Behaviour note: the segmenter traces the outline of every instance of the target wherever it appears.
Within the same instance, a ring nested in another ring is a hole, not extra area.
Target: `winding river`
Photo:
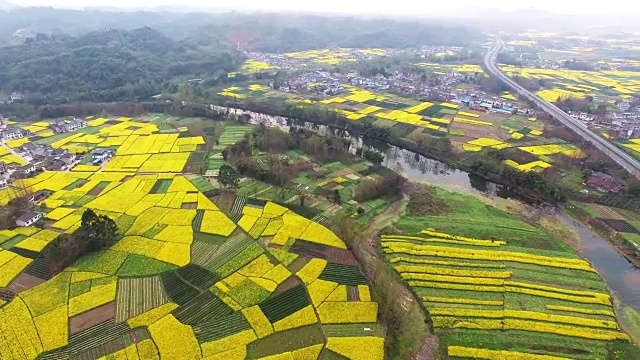
[[[636,341],[640,343],[640,332],[635,334],[628,318],[628,310],[632,309],[640,313],[640,270],[619,253],[613,245],[596,234],[589,228],[564,214],[560,214],[560,219],[569,227],[574,228],[581,240],[581,251],[583,255],[599,273],[606,283],[612,294],[621,325]],[[419,154],[387,144],[377,144],[360,138],[347,135],[357,147],[365,146],[379,150],[385,155],[382,165],[404,175],[408,179],[413,181],[427,183],[469,193],[481,194],[492,197],[497,196],[519,201],[516,193],[506,186],[494,183],[474,175],[453,168],[445,163],[431,159]],[[266,115],[238,109],[228,109],[232,113],[238,115],[245,114],[250,115],[252,123],[289,130],[291,123],[288,119],[282,117]],[[323,133],[331,131],[327,126],[305,123],[302,127]],[[217,110],[225,110],[219,106]]]

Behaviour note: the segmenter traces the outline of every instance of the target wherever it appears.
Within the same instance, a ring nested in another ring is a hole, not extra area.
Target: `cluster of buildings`
[[[482,92],[477,93],[473,92],[467,95],[461,94],[453,94],[456,96],[448,101],[455,103],[461,103],[476,111],[489,112],[504,114],[516,114],[531,117],[536,117],[538,113],[537,110],[522,106],[520,104],[497,97],[488,96],[486,93]]]
[[[41,171],[65,171],[76,165],[79,160],[77,156],[64,149],[55,149],[48,145],[45,145],[29,142],[20,147],[13,149],[17,155],[25,160],[29,160],[26,165],[19,165],[14,163],[8,164],[0,161],[0,174],[4,179],[8,181],[17,179],[28,178]]]
[[[3,141],[8,141],[13,140],[20,139],[27,136],[31,134],[31,131],[18,128],[19,127],[11,126],[7,126],[1,131],[0,132],[0,136]]]
[[[32,177],[41,172],[46,171],[69,171],[81,161],[80,157],[65,150],[59,149],[53,149],[47,145],[39,145],[32,143],[28,143],[18,149],[22,156],[31,156],[33,161],[23,166],[15,165],[8,165],[0,160],[0,189],[13,187],[13,181],[19,179]],[[42,213],[35,211],[28,211],[19,217],[16,221],[16,226],[31,226],[43,217]],[[91,163],[98,164],[113,156],[113,150],[109,149],[95,149],[92,153]],[[50,196],[49,192],[45,190],[41,190],[29,195],[29,200],[31,204],[36,205]],[[22,191],[24,189],[14,188],[18,191]]]
[[[32,135],[31,131],[11,125],[7,125],[7,119],[6,119],[0,117],[0,139],[3,141],[7,141],[19,139]],[[49,125],[49,128],[56,133],[74,132],[87,127],[87,120],[75,118],[70,120],[59,120]]]
[[[370,77],[362,76],[355,72],[346,73],[323,71],[318,70],[296,74],[284,81],[277,90],[286,92],[297,93],[314,93],[329,96],[337,95],[345,90],[342,84],[348,84],[375,92],[391,92],[400,95],[423,98],[435,98],[443,94],[448,94],[460,84],[465,83],[471,83],[470,77],[478,77],[479,75],[450,72],[439,75],[435,78],[426,78],[418,74],[395,71],[385,76],[380,74]]]
[[[606,133],[613,139],[623,140],[633,138],[640,138],[640,113],[633,114],[613,114],[610,116],[599,118],[591,122],[599,127],[603,127],[606,129]]]
[[[8,164],[0,160],[0,189],[10,186],[13,180],[31,177],[41,171],[68,171],[80,161],[80,157],[64,149],[56,149],[46,144],[40,144],[36,142],[27,142],[21,146],[11,150],[13,154],[21,158],[28,164],[22,165],[14,163]],[[12,125],[8,125],[8,120],[0,115],[0,143],[23,138],[33,135],[31,131]],[[69,120],[60,120],[50,124],[49,128],[57,133],[64,133],[77,131],[87,126],[86,120],[74,118]],[[109,149],[95,149],[93,153],[91,161],[94,164],[99,164],[106,159],[113,156],[113,151]]]
[[[74,118],[70,120],[60,120],[53,123],[48,126],[56,133],[74,132],[87,127],[88,125],[86,120],[79,118]]]
[[[354,72],[346,73],[323,71],[318,70],[295,74],[281,84],[280,91],[306,95],[333,96],[340,96],[348,93],[348,89],[343,84],[351,85],[377,93],[386,92],[433,101],[448,102],[464,104],[476,110],[501,113],[516,113],[527,116],[536,116],[537,110],[525,107],[520,103],[499,97],[492,96],[483,91],[469,76],[473,75],[453,71],[439,75],[436,81],[431,80],[425,81],[419,74],[407,74],[396,71],[385,77],[379,74],[372,77],[364,77]],[[603,129],[613,138],[620,139],[636,138],[640,137],[640,99],[636,98],[618,100],[615,105],[615,110],[608,113],[604,116],[598,116],[585,112],[567,112],[573,118],[583,122],[587,125]]]
[[[322,50],[315,50],[304,52],[283,54],[279,53],[247,52],[246,54],[249,59],[256,62],[269,64],[274,72],[281,68],[291,71],[305,70],[324,65],[330,66],[348,62],[366,61],[386,56],[411,55],[425,59],[442,56],[457,54],[464,50],[460,47],[432,46],[401,49],[388,48],[382,49],[368,49],[342,48],[334,47]]]
[[[350,73],[336,73],[324,71],[313,71],[298,74],[284,81],[279,90],[281,91],[307,95],[314,94],[322,96],[340,96],[348,93],[348,89],[342,84],[347,84],[376,93],[389,92],[404,96],[426,99],[430,101],[449,102],[463,104],[480,111],[504,113],[517,113],[533,116],[537,113],[535,110],[524,107],[514,102],[498,97],[491,96],[481,90],[479,86],[459,86],[462,82],[466,82],[471,75],[452,72],[440,75],[437,81],[425,82],[423,78],[418,74],[395,72],[386,77],[380,74],[372,77],[364,77],[354,72]]]
[[[43,171],[69,171],[81,161],[81,157],[64,149],[54,149],[50,145],[27,142],[21,146],[9,150],[15,155],[23,159],[28,164],[22,165],[0,161],[0,189],[12,188],[20,192],[24,190],[14,184],[14,180],[32,177]],[[0,115],[0,146],[6,146],[3,142],[24,138],[32,135],[32,132],[12,125],[8,125],[8,120]],[[77,131],[87,126],[87,121],[75,118],[70,120],[61,120],[50,124],[49,128],[57,133],[63,133]],[[15,220],[16,226],[31,226],[43,218],[43,213],[36,211],[27,211]],[[94,149],[91,155],[90,162],[97,165],[101,163],[114,155],[113,149]],[[29,201],[34,206],[50,196],[49,191],[41,190],[29,195]]]
[[[632,138],[640,138],[640,99],[635,98],[623,99],[617,101],[614,109],[601,116],[596,115],[584,112],[567,112],[571,117],[584,123],[588,126],[592,127],[606,133],[612,139],[622,140]]]

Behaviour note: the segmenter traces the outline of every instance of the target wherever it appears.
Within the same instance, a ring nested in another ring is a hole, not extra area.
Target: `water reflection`
[[[531,200],[518,197],[511,188],[488,181],[480,177],[453,168],[444,163],[382,142],[356,137],[341,129],[334,129],[321,125],[296,121],[281,117],[255,113],[237,109],[228,110],[237,115],[247,114],[251,115],[251,123],[280,128],[288,132],[290,127],[310,129],[325,135],[329,133],[351,140],[352,146],[350,150],[353,154],[358,147],[378,151],[384,155],[382,165],[404,175],[411,181],[422,182],[449,188],[454,188],[469,192],[506,198],[514,198],[520,200]],[[562,215],[562,220],[569,226],[575,228],[582,240],[582,251],[585,257],[601,275],[621,306],[629,306],[640,312],[640,271],[623,256],[608,242],[599,237],[586,227],[572,219]]]
[[[580,223],[566,216],[562,215],[563,221],[569,226],[575,229],[581,238],[581,249],[584,256],[601,275],[618,301],[620,301],[622,306],[629,306],[633,308],[637,311],[640,311],[640,269],[637,268],[615,249],[611,244],[595,234],[591,230]]]
[[[244,115],[249,115],[250,123],[279,128],[288,132],[291,128],[301,128],[314,131],[323,135],[333,134],[332,135],[351,140],[352,145],[350,150],[354,155],[358,148],[379,152],[384,156],[382,165],[403,175],[412,181],[431,184],[444,187],[491,196],[497,196],[507,198],[518,197],[509,187],[497,184],[466,172],[455,169],[444,163],[407,150],[396,147],[380,141],[354,136],[347,131],[318,124],[291,119],[279,116],[274,116],[238,109],[214,106],[214,110],[226,111],[237,116]]]
[[[383,163],[386,167],[403,174],[407,178],[412,181],[431,184],[447,188],[460,190],[484,195],[492,197],[496,196],[506,198],[514,198],[521,199],[510,187],[498,184],[487,180],[481,177],[453,168],[447,164],[401,148],[391,146],[390,151],[386,152],[385,160]]]

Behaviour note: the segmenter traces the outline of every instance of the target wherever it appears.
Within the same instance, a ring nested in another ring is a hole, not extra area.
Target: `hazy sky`
[[[621,13],[638,12],[640,8],[640,2],[629,0],[586,1],[544,0],[486,0],[482,1],[472,0],[433,1],[417,0],[279,0],[212,0],[72,0],[9,0],[9,2],[22,6],[43,5],[47,6],[66,7],[106,6],[117,7],[149,7],[163,5],[199,7],[230,7],[238,9],[283,10],[364,13],[403,14],[425,15],[472,7],[476,8],[480,7],[493,8],[509,11],[532,7],[553,12],[578,13],[617,12]]]

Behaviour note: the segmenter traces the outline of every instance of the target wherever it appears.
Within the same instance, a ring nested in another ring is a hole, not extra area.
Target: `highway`
[[[542,99],[524,88],[511,79],[498,68],[496,62],[498,54],[504,49],[504,42],[498,39],[487,52],[484,59],[484,63],[489,72],[504,82],[522,97],[526,98],[534,103],[540,108],[569,128],[577,134],[591,143],[618,164],[637,178],[640,178],[640,162],[611,143],[599,136],[578,120],[574,119],[556,106]]]

